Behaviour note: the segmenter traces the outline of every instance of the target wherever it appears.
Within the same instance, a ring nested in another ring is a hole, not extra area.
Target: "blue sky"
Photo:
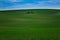
[[[60,9],[60,0],[0,0],[0,10],[4,10],[17,9]]]

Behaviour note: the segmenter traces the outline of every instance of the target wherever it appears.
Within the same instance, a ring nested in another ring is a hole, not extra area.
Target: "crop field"
[[[46,9],[33,9],[29,10],[14,10],[4,11],[0,11],[0,40],[60,40],[60,10]]]

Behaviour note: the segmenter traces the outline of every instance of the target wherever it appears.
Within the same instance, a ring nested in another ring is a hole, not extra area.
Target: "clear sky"
[[[13,9],[47,9],[45,8],[49,9],[51,8],[52,9],[60,9],[60,0],[0,0],[0,10],[4,10]]]

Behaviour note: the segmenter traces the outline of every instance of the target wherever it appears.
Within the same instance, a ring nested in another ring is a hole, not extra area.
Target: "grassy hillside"
[[[4,11],[0,11],[0,40],[60,40],[60,10],[46,9],[32,9],[34,10],[30,9],[32,10],[16,10]]]

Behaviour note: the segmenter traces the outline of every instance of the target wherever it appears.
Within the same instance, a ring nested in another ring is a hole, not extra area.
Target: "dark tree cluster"
[[[32,11],[28,11],[27,14],[34,14]]]

